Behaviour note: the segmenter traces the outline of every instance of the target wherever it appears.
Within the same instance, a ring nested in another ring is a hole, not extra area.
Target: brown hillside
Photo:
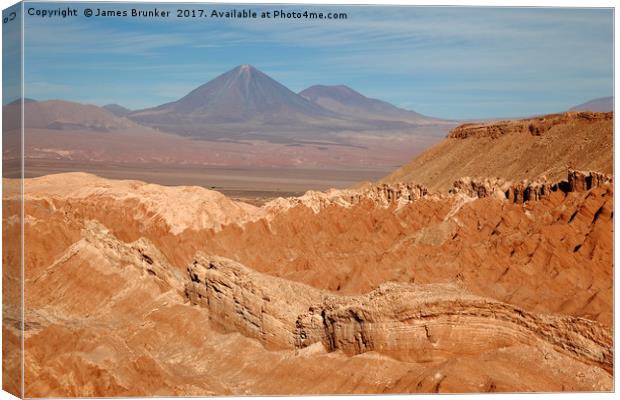
[[[57,130],[72,130],[83,129],[104,132],[127,128],[136,126],[135,124],[126,119],[118,117],[105,109],[92,105],[60,100],[51,100],[39,102],[33,101],[24,104],[24,118],[25,128],[35,128]],[[3,116],[10,121],[8,116],[14,114],[19,114],[20,110],[21,104],[15,103],[3,107]],[[15,120],[4,128],[5,131],[20,128]]]
[[[447,190],[455,180],[465,176],[497,177],[515,181],[536,178],[543,175],[552,180],[558,180],[565,176],[567,167],[611,173],[613,169],[613,113],[571,112],[521,120],[462,125],[452,130],[448,137],[387,177],[382,180],[388,183],[395,182],[412,181],[427,185],[432,190]]]

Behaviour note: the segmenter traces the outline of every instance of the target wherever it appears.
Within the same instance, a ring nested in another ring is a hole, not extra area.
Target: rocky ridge
[[[255,206],[241,202],[235,202],[219,192],[195,186],[181,187],[170,187],[130,180],[113,181],[85,173],[65,173],[26,180],[24,191],[24,198],[31,201],[45,201],[52,209],[64,207],[68,213],[73,207],[62,203],[67,201],[82,204],[100,204],[104,200],[109,203],[108,207],[127,207],[142,224],[147,226],[163,220],[173,235],[189,229],[218,229],[222,226],[233,222],[251,220],[257,210]]]
[[[567,180],[563,180],[558,182],[548,182],[547,178],[543,176],[535,180],[524,180],[517,183],[513,183],[500,178],[477,178],[465,177],[455,181],[452,188],[448,193],[455,194],[461,193],[473,197],[481,198],[488,197],[495,197],[499,199],[506,199],[515,203],[523,203],[529,201],[536,201],[549,196],[551,192],[560,191],[564,193],[575,192],[583,192],[603,185],[612,183],[613,176],[593,171],[580,171],[569,169],[567,175]]]
[[[452,130],[448,136],[448,138],[458,139],[487,137],[496,139],[504,135],[515,133],[528,133],[534,136],[540,136],[555,126],[567,123],[569,121],[580,120],[589,122],[594,121],[609,121],[613,119],[613,112],[602,113],[588,112],[569,112],[565,113],[547,115],[540,117],[521,120],[497,121],[486,123],[470,123],[461,125]]]
[[[595,322],[580,318],[533,314],[514,306],[489,299],[471,295],[451,284],[420,285],[388,283],[365,295],[357,296],[339,296],[304,285],[261,274],[231,260],[199,254],[187,269],[191,282],[186,285],[186,295],[191,302],[208,308],[211,320],[223,327],[260,340],[269,348],[289,349],[304,348],[319,342],[330,351],[340,350],[350,355],[373,351],[419,362],[425,357],[445,357],[456,352],[467,342],[468,351],[479,352],[516,342],[542,341],[554,349],[611,372],[613,360],[612,339],[610,333]]]
[[[402,206],[414,201],[422,198],[428,194],[428,189],[423,185],[412,183],[398,183],[392,184],[367,185],[359,189],[331,189],[325,192],[313,191],[308,191],[304,195],[299,197],[279,198],[267,203],[264,208],[270,213],[273,214],[298,206],[305,206],[317,213],[322,209],[332,205],[343,207],[349,207],[368,200],[382,207],[387,207],[394,204]]]
[[[271,216],[297,206],[304,206],[311,209],[316,213],[329,206],[350,207],[365,201],[369,201],[380,207],[389,207],[395,205],[399,209],[410,203],[424,198],[428,199],[443,200],[458,195],[463,195],[474,198],[494,197],[501,200],[506,199],[511,202],[518,203],[540,200],[546,197],[552,192],[560,191],[564,193],[575,192],[582,192],[613,182],[613,176],[594,171],[580,171],[568,168],[567,179],[556,182],[549,182],[545,176],[532,180],[525,179],[519,182],[514,182],[499,178],[462,177],[454,182],[447,195],[436,192],[431,192],[425,185],[413,182],[388,184],[368,185],[358,189],[332,189],[326,192],[308,191],[301,197],[279,198],[267,203],[263,208]]]
[[[448,192],[453,182],[464,176],[498,177],[510,181],[517,182],[527,179],[531,181],[545,175],[551,181],[559,181],[566,178],[566,168],[585,171],[596,171],[607,174],[613,174],[613,113],[569,112],[517,120],[465,124],[453,129],[445,139],[381,180],[384,183],[392,183],[413,181],[425,185],[432,191]]]
[[[167,187],[135,181],[112,181],[83,173],[62,174],[30,179],[25,184],[25,198],[31,201],[42,201],[53,209],[64,207],[70,213],[74,206],[65,202],[87,205],[105,200],[110,208],[116,205],[130,206],[135,217],[143,225],[147,226],[163,221],[171,234],[176,235],[188,230],[219,229],[230,224],[242,225],[264,219],[270,222],[280,214],[296,207],[306,207],[317,213],[331,206],[347,208],[366,202],[385,208],[395,206],[397,210],[415,201],[423,199],[443,201],[456,195],[474,198],[494,197],[517,203],[542,199],[552,192],[581,192],[613,182],[612,176],[593,171],[580,171],[569,169],[567,179],[557,182],[550,182],[543,176],[534,180],[525,180],[515,183],[499,178],[480,178],[464,177],[455,181],[447,194],[430,191],[425,185],[413,182],[369,184],[356,189],[331,189],[325,192],[309,191],[300,197],[278,198],[259,207],[230,199],[218,192],[200,187]],[[186,199],[181,208],[177,205],[179,196]]]

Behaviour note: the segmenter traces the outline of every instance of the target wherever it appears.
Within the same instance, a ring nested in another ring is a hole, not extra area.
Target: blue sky
[[[296,10],[347,12],[349,19],[334,21],[281,20],[147,19],[104,17],[90,19],[83,16],[84,7],[108,9],[154,8],[175,10],[183,5],[92,3],[88,4],[26,3],[26,7],[53,8],[68,6],[77,8],[80,16],[66,19],[25,16],[25,71],[26,97],[38,99],[63,99],[96,104],[117,103],[133,109],[149,107],[178,99],[191,90],[239,64],[251,64],[296,92],[314,84],[345,84],[367,95],[432,116],[457,119],[520,116],[561,111],[584,101],[613,94],[613,11],[609,9],[484,8],[301,6],[287,7]],[[259,11],[286,8],[278,6],[193,5],[187,7],[223,10],[249,8]]]

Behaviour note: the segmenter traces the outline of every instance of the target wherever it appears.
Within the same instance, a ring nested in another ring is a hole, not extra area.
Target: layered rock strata
[[[426,359],[441,359],[466,351],[474,354],[516,343],[536,344],[551,351],[560,352],[586,363],[597,366],[611,373],[613,362],[612,337],[608,331],[595,322],[581,318],[536,314],[502,302],[469,294],[457,286],[450,284],[435,284],[421,285],[388,283],[367,294],[358,296],[339,296],[301,284],[261,274],[231,260],[199,254],[188,268],[190,281],[186,286],[185,293],[190,302],[208,308],[211,321],[224,328],[260,340],[267,348],[282,349],[300,349],[320,342],[330,351],[340,350],[351,355],[374,351],[401,359],[420,362]]]

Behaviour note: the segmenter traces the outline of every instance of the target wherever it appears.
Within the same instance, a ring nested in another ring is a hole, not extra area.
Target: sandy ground
[[[187,166],[162,167],[155,165],[136,164],[132,165],[92,164],[68,161],[52,161],[39,160],[35,161],[27,161],[25,178],[29,178],[58,173],[79,171],[92,173],[102,177],[113,179],[129,179],[169,186],[187,186],[194,185],[217,190],[231,197],[251,200],[302,195],[306,190],[325,190],[331,188],[345,188],[364,181],[375,181],[389,173],[389,168],[364,169],[306,168],[292,168],[288,167],[270,168]]]

